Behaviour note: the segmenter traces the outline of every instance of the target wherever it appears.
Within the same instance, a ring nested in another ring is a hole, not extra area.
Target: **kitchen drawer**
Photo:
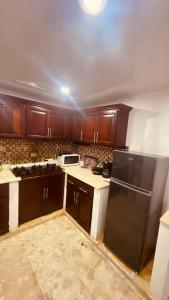
[[[72,176],[68,175],[67,180],[70,184],[74,185],[78,188],[76,189],[80,191],[79,192],[83,193],[87,196],[93,199],[94,189],[94,188],[80,180],[79,180]]]

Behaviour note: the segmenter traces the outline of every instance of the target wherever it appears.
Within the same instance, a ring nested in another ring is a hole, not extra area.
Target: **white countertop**
[[[0,170],[0,184],[14,182],[20,181],[21,179],[20,177],[16,177],[9,169],[10,166],[8,165],[2,165],[2,170]]]
[[[101,175],[94,175],[91,170],[84,168],[83,168],[79,166],[71,166],[67,167],[64,167],[64,169],[65,173],[66,173],[84,182],[97,189],[101,189],[109,187],[110,183],[111,182],[106,181]]]
[[[160,222],[169,227],[169,210],[160,218]]]
[[[84,182],[97,189],[101,189],[109,187],[110,183],[109,180],[104,179],[101,175],[94,175],[91,170],[77,166],[69,166],[67,167],[63,167],[63,170],[68,174]],[[21,179],[20,177],[16,177],[10,170],[11,166],[9,165],[2,165],[2,169],[0,172],[0,184],[14,182],[20,181]],[[32,163],[28,163],[30,164],[24,164],[25,167],[30,167],[31,165],[35,165]],[[12,167],[18,166],[20,165],[12,165]],[[42,162],[41,164],[46,164],[46,162]],[[57,164],[57,160],[52,162],[56,162]],[[35,164],[40,164],[39,162]]]

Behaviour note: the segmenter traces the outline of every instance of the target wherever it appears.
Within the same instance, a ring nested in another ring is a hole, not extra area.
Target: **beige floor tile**
[[[123,273],[106,258],[97,246],[93,246],[92,241],[76,226],[70,221],[68,217],[63,215],[59,217],[51,219],[35,226],[16,235],[0,242],[0,254],[2,261],[0,280],[1,285],[0,288],[0,300],[40,299],[53,300],[84,300],[123,300],[134,300],[145,299]],[[10,298],[13,294],[14,298]]]

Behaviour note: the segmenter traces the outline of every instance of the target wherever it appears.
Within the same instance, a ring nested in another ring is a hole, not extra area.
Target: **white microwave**
[[[64,154],[60,156],[58,156],[58,161],[59,165],[64,166],[76,166],[80,164],[80,155],[76,154]]]

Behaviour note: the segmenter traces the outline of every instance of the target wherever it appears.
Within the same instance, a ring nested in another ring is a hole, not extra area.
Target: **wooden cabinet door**
[[[87,143],[96,143],[96,135],[98,127],[98,123],[99,117],[97,113],[89,113],[84,117],[83,128],[83,141]]]
[[[75,114],[73,117],[72,124],[73,122],[72,127],[72,140],[75,141],[82,141],[83,136],[82,135],[83,120],[83,116],[80,114]]]
[[[69,120],[67,113],[61,112],[52,112],[51,115],[51,138],[64,139],[68,138],[67,137],[67,132],[68,128],[67,124]]]
[[[49,112],[47,109],[38,107],[32,107],[32,106],[27,108],[27,137],[30,138],[49,138]]]
[[[117,111],[109,111],[107,112],[102,112],[100,115],[99,120],[99,124],[97,136],[97,143],[102,145],[113,146],[115,142],[116,131],[117,119]]]
[[[66,210],[76,221],[77,217],[77,213],[76,196],[77,188],[73,180],[68,175],[67,184],[67,188],[66,205]]]
[[[4,105],[0,105],[0,136],[9,137],[22,137],[24,134],[25,128],[24,117],[24,113],[25,113],[23,108],[11,105],[12,106]]]
[[[82,192],[78,192],[77,197],[77,220],[80,225],[89,233],[90,233],[91,223],[92,214],[93,200],[94,199],[90,198]]]
[[[93,200],[94,188],[85,183],[73,177],[68,175],[67,182],[67,190],[66,207],[66,211],[83,227],[86,231],[90,233],[91,221],[92,214]]]
[[[43,179],[40,177],[36,177],[32,178],[27,178],[19,182],[19,224],[21,224],[30,220],[32,220],[39,217],[43,215],[43,196],[44,198],[43,189]]]
[[[43,184],[43,194],[45,195],[43,198],[43,204],[44,214],[48,214],[63,208],[63,203],[64,183],[64,174],[63,172],[55,175],[51,175],[44,177]]]
[[[8,226],[9,220],[9,185],[7,184],[1,184],[0,187],[0,235],[5,233],[9,231],[9,224]]]

